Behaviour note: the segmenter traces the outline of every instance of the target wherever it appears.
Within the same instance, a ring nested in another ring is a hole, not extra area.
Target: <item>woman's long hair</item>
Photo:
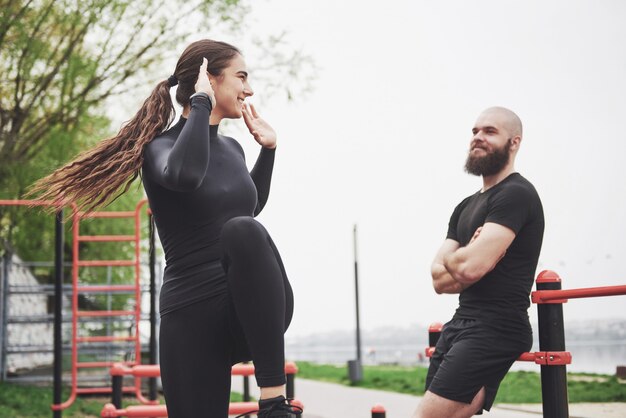
[[[139,175],[143,162],[143,153],[145,145],[169,127],[175,115],[174,107],[170,95],[170,88],[177,83],[176,101],[183,107],[189,104],[189,98],[194,92],[200,66],[204,56],[208,61],[208,71],[214,76],[220,76],[233,58],[240,53],[238,49],[226,43],[207,39],[195,42],[188,46],[179,58],[174,73],[169,79],[159,82],[133,118],[125,124],[115,136],[104,140],[93,148],[81,153],[72,161],[36,182],[26,196],[35,196],[39,199],[53,201],[56,206],[63,206],[71,202],[75,202],[79,210],[90,211],[109,203],[125,192]]]

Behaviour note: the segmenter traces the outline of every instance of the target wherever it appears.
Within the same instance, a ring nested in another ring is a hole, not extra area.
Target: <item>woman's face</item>
[[[220,117],[218,119],[229,118],[234,119],[242,117],[242,106],[246,97],[252,96],[254,93],[248,82],[248,74],[246,65],[242,56],[237,54],[231,61],[228,67],[225,68],[220,76],[216,77],[210,76],[216,100],[216,105],[212,112],[212,116]]]

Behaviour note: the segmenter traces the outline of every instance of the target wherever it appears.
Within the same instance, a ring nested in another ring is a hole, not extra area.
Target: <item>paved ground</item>
[[[409,395],[352,387],[303,379],[296,379],[296,395],[303,403],[305,407],[304,418],[371,418],[371,407],[378,403],[383,405],[387,411],[386,418],[410,418],[419,401],[420,397]],[[612,403],[608,404],[570,404],[570,418],[626,418],[626,403]],[[499,405],[490,412],[481,416],[485,418],[536,418],[541,416],[541,405]],[[233,390],[238,390],[241,386],[241,378],[233,379]],[[253,396],[259,396],[253,388]],[[252,387],[255,379],[251,379]]]

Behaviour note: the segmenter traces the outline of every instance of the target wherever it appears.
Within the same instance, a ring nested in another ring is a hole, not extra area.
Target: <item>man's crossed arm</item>
[[[431,273],[436,293],[458,293],[478,281],[494,268],[503,256],[515,237],[514,231],[502,225],[488,222],[476,230],[473,237],[467,245],[462,248],[456,240],[446,239],[436,255],[431,267]]]

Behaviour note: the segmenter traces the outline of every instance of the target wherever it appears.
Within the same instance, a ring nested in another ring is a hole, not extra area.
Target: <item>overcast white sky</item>
[[[526,129],[516,168],[537,187],[544,204],[546,228],[539,269],[553,269],[561,275],[564,288],[625,284],[626,186],[623,163],[626,152],[626,3],[620,0],[478,1],[329,1],[255,0],[244,33],[261,36],[287,29],[289,43],[313,56],[320,71],[314,92],[291,103],[273,98],[259,112],[279,133],[279,146],[270,201],[258,219],[267,227],[280,249],[295,293],[296,309],[289,336],[354,327],[354,293],[352,227],[358,223],[362,326],[367,329],[449,320],[456,306],[457,296],[437,296],[432,289],[429,274],[430,261],[445,237],[449,216],[459,200],[481,188],[481,181],[462,172],[474,120],[484,108],[495,105],[506,106],[519,114]],[[625,318],[626,296],[571,301],[564,306],[566,320],[593,318]],[[231,126],[227,130],[243,143],[251,165],[258,150],[250,136]],[[247,41],[208,32],[207,37],[227,40],[246,49],[253,48]],[[536,306],[530,307],[531,318],[536,318]]]

